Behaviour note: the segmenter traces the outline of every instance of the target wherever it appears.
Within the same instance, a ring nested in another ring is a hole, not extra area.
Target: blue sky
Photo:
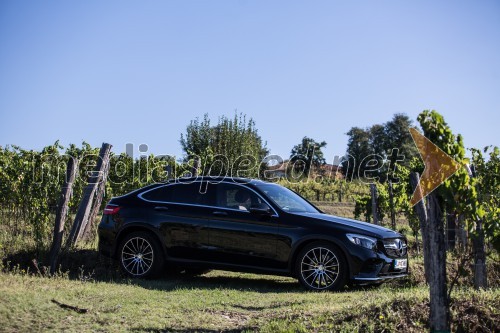
[[[115,152],[125,151],[125,143],[148,144],[151,153],[181,155],[181,149],[178,141],[190,120],[208,113],[215,121],[219,115],[233,115],[236,110],[254,118],[261,135],[272,152],[286,157],[304,135],[328,142],[325,154],[329,161],[345,152],[347,138],[345,134],[352,126],[368,126],[390,120],[393,114],[403,112],[414,119],[423,109],[435,109],[443,115],[455,133],[462,133],[467,147],[482,147],[489,144],[500,145],[500,3],[496,1],[126,1],[16,1],[2,0],[0,7],[0,145],[16,144],[28,149],[38,149],[59,139],[63,145],[85,141],[97,146],[105,141],[113,144]]]

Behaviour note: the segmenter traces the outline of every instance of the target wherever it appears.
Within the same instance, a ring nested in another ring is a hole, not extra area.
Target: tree
[[[181,135],[180,143],[186,155],[185,162],[193,161],[198,158],[201,163],[200,165],[202,169],[200,174],[207,175],[235,176],[254,177],[258,176],[263,158],[269,153],[266,146],[259,135],[254,122],[251,118],[247,121],[246,116],[240,113],[234,115],[233,120],[223,116],[219,118],[217,125],[212,126],[208,114],[205,114],[203,120],[196,119],[191,121],[186,129],[186,133]]]
[[[406,114],[398,113],[393,116],[392,120],[384,124],[384,132],[385,138],[384,145],[385,143],[384,149],[391,161],[391,165],[395,163],[394,156],[391,155],[393,149],[398,149],[398,155],[404,156],[404,160],[398,163],[405,166],[409,166],[412,158],[420,156],[411,136],[409,129],[413,127],[413,122]]]
[[[303,175],[308,176],[311,169],[311,167],[318,169],[326,163],[322,150],[327,144],[325,141],[317,142],[313,139],[305,136],[300,144],[296,145],[292,148],[290,157],[290,161],[295,168],[295,171],[299,170],[303,171]]]
[[[342,170],[344,174],[347,179],[358,178],[360,171],[362,176],[363,170],[360,170],[360,164],[363,159],[371,154],[373,150],[370,144],[370,133],[365,129],[358,127],[353,127],[345,134],[349,137],[348,141],[347,152],[347,159],[343,161],[342,166]]]
[[[348,137],[347,156],[351,160],[344,160],[343,165],[344,175],[348,178],[364,178],[366,174],[371,178],[376,178],[384,183],[393,171],[396,164],[408,166],[412,158],[418,156],[418,152],[410,134],[409,129],[413,126],[413,122],[406,114],[395,114],[391,120],[383,124],[375,124],[368,128],[352,127],[346,134]],[[369,170],[369,174],[364,172]]]

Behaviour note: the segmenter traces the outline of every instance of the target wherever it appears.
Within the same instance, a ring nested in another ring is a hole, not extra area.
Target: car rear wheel
[[[347,268],[346,261],[342,252],[335,246],[327,242],[316,242],[308,245],[301,251],[297,257],[295,267],[298,278],[301,284],[308,289],[317,291],[324,290],[339,290],[345,285],[347,277]]]
[[[163,253],[160,246],[154,236],[146,232],[135,232],[126,236],[121,243],[119,250],[120,262],[121,267],[124,272],[131,277],[138,278],[149,278],[157,276],[162,269],[164,262]]]

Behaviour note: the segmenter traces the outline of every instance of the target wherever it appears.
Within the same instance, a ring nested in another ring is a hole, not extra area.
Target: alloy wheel
[[[322,247],[315,247],[308,251],[302,258],[300,265],[300,273],[304,282],[312,289],[320,290],[327,289],[333,285],[339,276],[339,261],[336,255],[329,249]]]
[[[124,245],[122,249],[121,257],[122,263],[123,268],[130,274],[134,276],[141,276],[145,274],[150,270],[153,265],[154,257],[154,253],[152,245],[145,239],[141,237],[135,237],[128,240]]]

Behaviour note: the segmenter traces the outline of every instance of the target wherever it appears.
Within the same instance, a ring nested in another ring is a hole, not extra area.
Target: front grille
[[[395,239],[391,239],[385,240],[383,241],[384,249],[386,254],[391,257],[398,258],[406,256],[407,252],[407,244],[405,239],[397,238]]]

